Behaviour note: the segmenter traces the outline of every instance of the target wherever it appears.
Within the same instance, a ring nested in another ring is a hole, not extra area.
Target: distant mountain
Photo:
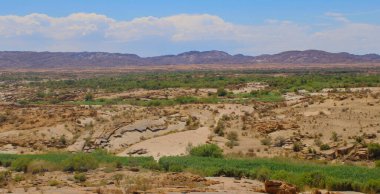
[[[350,54],[345,52],[337,53],[330,53],[325,51],[315,50],[308,50],[304,51],[288,51],[277,54],[271,55],[263,55],[255,57],[255,61],[259,63],[274,63],[297,64],[318,64],[339,63],[353,63],[376,62],[380,62],[380,55],[375,54],[359,55]]]
[[[158,65],[175,65],[198,64],[232,64],[249,65],[270,63],[271,64],[321,64],[344,63],[380,63],[380,55],[375,54],[357,55],[346,53],[332,53],[316,50],[307,50],[305,51],[288,51],[273,55],[247,56],[239,54],[237,55],[231,55],[225,52],[219,51],[192,51],[183,53],[176,55],[168,55],[152,57],[140,57],[134,54],[107,53],[103,52],[33,52],[11,51],[6,51],[0,52],[0,68],[59,68],[78,67],[82,68],[95,67],[112,67],[135,66]]]

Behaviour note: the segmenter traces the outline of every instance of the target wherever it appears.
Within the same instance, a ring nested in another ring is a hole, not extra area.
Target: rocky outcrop
[[[297,192],[297,188],[293,185],[280,181],[272,180],[269,180],[265,181],[265,192],[271,194],[296,194]]]
[[[290,122],[286,122],[268,121],[262,121],[253,124],[253,128],[259,132],[263,134],[268,134],[276,131],[283,130],[292,129],[296,129],[300,127],[296,123]]]

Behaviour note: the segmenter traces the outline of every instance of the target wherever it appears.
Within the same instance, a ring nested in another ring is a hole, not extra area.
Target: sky
[[[235,54],[255,55],[276,53],[291,50],[302,50],[315,49],[333,52],[348,52],[356,54],[380,53],[380,0],[375,0],[0,0],[0,51],[53,51],[66,52],[93,51],[127,53],[133,53],[142,56],[152,56],[170,54],[176,54],[192,50],[220,50]]]

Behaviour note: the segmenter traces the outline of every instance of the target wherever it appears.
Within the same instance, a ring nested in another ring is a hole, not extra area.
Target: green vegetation
[[[138,167],[154,170],[161,170],[173,172],[179,172],[186,171],[206,176],[210,176],[247,177],[263,181],[270,179],[275,179],[285,181],[297,185],[300,189],[307,188],[324,188],[332,190],[351,190],[369,193],[375,193],[380,191],[380,180],[378,179],[380,172],[380,168],[371,168],[355,166],[339,165],[329,165],[307,161],[292,160],[288,158],[281,158],[267,159],[259,158],[249,159],[223,158],[222,151],[218,146],[212,144],[196,146],[190,150],[190,156],[180,157],[162,157],[158,163],[151,157],[119,157],[108,154],[103,151],[98,151],[88,154],[80,153],[76,154],[64,153],[51,153],[36,155],[22,155],[0,154],[0,162],[5,166],[10,166],[12,170],[30,173],[38,173],[56,170],[64,170],[75,171],[73,179],[78,182],[82,182],[86,181],[86,176],[82,172],[96,168],[100,164],[107,164],[122,168],[123,166]],[[10,179],[11,171],[5,171],[0,174],[0,184],[6,185]]]
[[[299,90],[318,91],[324,88],[342,88],[357,87],[380,86],[380,76],[376,75],[372,75],[348,73],[326,73],[321,74],[315,73],[305,74],[297,73],[284,76],[274,76],[250,71],[236,72],[206,72],[187,72],[135,73],[120,75],[104,75],[90,78],[80,79],[67,75],[69,79],[53,79],[46,81],[32,77],[30,83],[19,84],[35,88],[37,91],[34,99],[23,100],[18,103],[23,104],[72,104],[89,105],[128,104],[142,106],[170,106],[178,104],[201,103],[217,103],[222,102],[245,103],[251,100],[266,102],[278,102],[283,101],[282,95],[286,92],[296,92]],[[151,90],[154,89],[177,88],[217,88],[217,93],[210,93],[208,97],[184,96],[178,97],[174,99],[153,99],[145,100],[134,98],[123,99],[119,98],[111,99],[95,99],[93,93],[120,92],[138,88]],[[268,86],[265,90],[253,91],[249,93],[241,93],[237,94],[229,93],[227,89],[231,89],[239,85],[241,86],[250,82],[266,83]],[[85,95],[81,101],[66,101],[59,98],[59,94],[66,94],[77,90],[86,91]]]
[[[190,156],[186,157],[162,157],[159,162],[161,167],[166,171],[170,171],[171,167],[175,165],[177,169],[182,169],[186,171],[196,172],[205,176],[218,176],[222,175],[236,177],[244,176],[260,180],[273,179],[279,179],[297,185],[300,189],[307,187],[327,188],[333,190],[349,190],[360,191],[370,193],[375,193],[380,191],[380,179],[379,181],[380,168],[372,169],[364,167],[336,165],[326,165],[313,163],[309,161],[293,161],[288,158],[262,159],[234,159],[208,158]]]
[[[368,152],[370,157],[375,159],[379,159],[380,157],[380,144],[378,143],[370,143],[366,146],[368,147]]]
[[[269,84],[271,89],[276,89],[280,91],[292,91],[304,89],[311,91],[317,91],[326,88],[335,88],[339,87],[344,88],[351,87],[380,86],[380,77],[377,75],[370,75],[347,73],[330,73],[320,74],[316,73],[308,74],[302,74],[298,73],[290,76],[272,76],[255,72],[246,71],[244,72],[183,72],[161,73],[137,73],[115,76],[105,76],[83,79],[69,79],[65,80],[41,82],[37,79],[29,85],[42,88],[48,88],[53,90],[58,89],[82,89],[103,90],[113,92],[119,92],[137,88],[150,89],[179,88],[219,88],[219,94],[227,95],[223,88],[233,85],[242,84],[250,82],[263,82]]]
[[[320,146],[320,150],[329,150],[330,148],[331,147],[327,144],[323,144]]]
[[[193,148],[190,150],[190,154],[191,156],[208,157],[215,158],[219,158],[223,157],[223,150],[216,145],[214,144],[204,144],[206,145],[201,145]]]
[[[29,155],[0,154],[0,163],[5,167],[10,166],[12,170],[17,171],[22,171],[30,173],[37,173],[47,171],[57,170],[74,171],[82,172],[93,169],[97,168],[99,164],[114,164],[118,167],[125,166],[143,166],[153,161],[153,158],[149,157],[118,157],[107,153],[103,151],[96,151],[90,154],[81,153],[73,154],[64,152],[43,154]]]
[[[293,145],[293,150],[294,152],[298,152],[302,150],[303,146],[301,142],[297,141],[298,142],[294,142]]]
[[[238,136],[237,132],[233,131],[231,133],[230,131],[227,135],[227,139],[230,141],[226,142],[226,144],[225,145],[230,148],[234,148],[232,147],[237,146],[239,145],[238,140]]]
[[[74,180],[77,182],[85,182],[87,179],[86,175],[83,173],[75,173],[74,176]]]
[[[98,161],[96,160],[94,156],[86,154],[80,153],[81,154],[77,154],[70,157],[64,161],[63,162],[63,167],[64,171],[69,171],[74,172],[72,171],[83,172],[87,172],[85,171],[96,169],[99,165]]]
[[[223,88],[218,88],[217,93],[217,95],[223,97],[223,96],[227,96],[228,92]]]
[[[283,98],[281,93],[276,90],[271,90],[267,89],[265,90],[253,91],[249,93],[242,93],[234,95],[235,97],[240,98],[244,98],[253,99],[257,101],[266,102],[278,102],[283,101]]]
[[[85,96],[85,101],[92,101],[93,99],[93,94],[89,93],[88,92]]]

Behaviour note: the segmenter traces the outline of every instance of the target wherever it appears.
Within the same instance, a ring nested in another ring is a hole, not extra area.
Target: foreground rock
[[[272,180],[268,180],[266,181],[265,182],[265,189],[266,193],[273,194],[295,194],[297,193],[297,189],[295,186],[284,182]]]

